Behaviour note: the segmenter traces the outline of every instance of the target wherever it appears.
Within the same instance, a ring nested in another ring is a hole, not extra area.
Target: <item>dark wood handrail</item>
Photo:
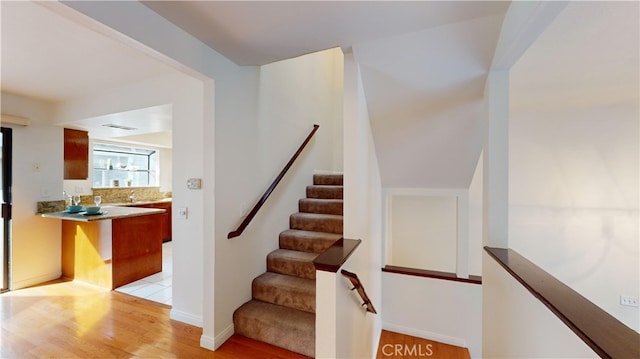
[[[350,290],[357,290],[357,291],[364,302],[363,302],[362,306],[366,306],[366,310],[374,314],[378,314],[377,313],[362,284],[362,283],[356,274],[342,269],[341,274],[346,277],[347,277],[354,287]]]
[[[636,332],[574,290],[533,263],[512,249],[484,247],[485,251],[500,265],[563,322],[595,352],[602,358],[640,358],[640,335]]]
[[[319,127],[320,126],[315,123],[312,130],[309,134],[299,148],[275,179],[242,222],[236,230],[228,233],[228,239],[240,236],[255,216],[271,194],[304,149]]]

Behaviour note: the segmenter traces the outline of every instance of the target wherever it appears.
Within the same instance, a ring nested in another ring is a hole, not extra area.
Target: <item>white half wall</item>
[[[482,358],[598,358],[598,355],[594,352],[556,316],[485,252],[483,258],[483,293],[482,303],[484,316],[482,328],[483,347]]]
[[[383,293],[382,303],[383,323],[383,328],[390,331],[406,334],[457,346],[468,348],[472,358],[482,358],[482,285],[406,275],[385,272],[382,277]]]
[[[14,290],[59,278],[61,274],[61,221],[43,218],[36,215],[37,206],[36,202],[62,199],[63,177],[63,128],[52,125],[53,109],[50,104],[7,93],[1,93],[1,106],[3,114],[9,114],[30,119],[30,123],[28,127],[2,124],[13,129],[13,212],[11,250],[10,289]]]

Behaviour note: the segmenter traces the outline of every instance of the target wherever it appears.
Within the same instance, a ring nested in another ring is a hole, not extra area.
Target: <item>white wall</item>
[[[482,239],[483,227],[482,219],[483,213],[483,155],[481,152],[477,164],[468,192],[468,233],[469,273],[473,275],[482,275],[482,269],[483,237]]]
[[[354,292],[350,292],[348,282],[340,276],[337,280],[337,326],[332,329],[327,327],[324,333],[334,331],[337,337],[335,357],[345,358],[362,357],[375,357],[381,329],[382,303],[381,293],[382,241],[382,192],[379,169],[371,131],[364,92],[358,67],[351,54],[345,54],[344,93],[344,163],[349,165],[344,167],[344,238],[362,239],[362,243],[343,268],[358,274],[373,304],[380,312],[376,315],[365,312],[356,297]],[[316,328],[317,334],[323,331]]]
[[[640,87],[639,32],[628,30],[640,27],[637,2],[591,3],[571,2],[549,27],[511,69],[511,104],[509,129],[509,246],[517,251],[634,330],[640,331],[640,313],[637,307],[627,307],[620,304],[620,295],[639,297],[640,291],[639,196],[640,170]],[[590,22],[588,33],[576,23]]]
[[[392,197],[390,219],[391,231],[389,265],[401,266],[405,267],[455,273],[457,258],[457,198],[453,196],[416,196],[396,195]]]
[[[1,101],[2,113],[28,118],[31,122],[29,127],[9,126],[13,128],[13,211],[11,251],[11,279],[10,288],[14,290],[61,277],[61,224],[59,220],[46,219],[35,215],[38,201],[58,200],[62,198],[63,178],[63,128],[52,125],[52,106],[46,103],[2,92]],[[39,165],[40,170],[34,170],[34,164]]]
[[[485,316],[482,327],[483,339],[483,349],[482,356],[486,358],[595,358],[599,357],[554,314],[508,273],[492,258],[486,252],[483,256],[483,312]]]
[[[316,157],[307,155],[307,162],[299,166],[304,170],[341,170],[339,144],[322,145],[339,138],[340,129],[336,127],[336,115],[342,113],[337,108],[326,109],[340,89],[327,89],[328,82],[312,82],[317,80],[305,59],[295,63],[292,67],[304,70],[300,79],[291,76],[277,64],[264,68],[264,78],[257,67],[238,67],[212,49],[138,2],[64,2],[69,8],[48,4],[59,12],[123,42],[203,81],[203,94],[191,92],[198,109],[184,117],[174,116],[173,160],[174,206],[189,206],[189,219],[181,224],[174,221],[174,239],[178,233],[185,241],[174,241],[174,304],[172,318],[203,325],[202,345],[212,349],[222,344],[234,331],[230,324],[232,311],[249,298],[251,280],[264,269],[264,254],[278,242],[272,234],[274,226],[287,226],[281,220],[286,213],[268,209],[283,195],[277,192],[263,211],[267,216],[256,219],[242,237],[228,241],[226,236],[239,222],[243,204],[252,205],[270,182],[275,173],[264,174],[261,163],[266,160],[271,164],[287,162],[290,152],[283,158],[271,158],[300,143],[302,127],[310,130],[314,119],[308,115],[319,110],[321,114],[332,114],[325,128],[333,129],[334,137],[314,140],[318,148],[333,150]],[[302,91],[297,98],[281,92],[258,102],[260,92],[274,91],[281,87],[280,79],[289,84],[292,91]],[[186,177],[203,177],[203,191],[179,191]],[[276,118],[266,111],[258,115],[258,105],[265,107],[279,105],[285,106]],[[284,125],[300,121],[297,134]],[[339,70],[331,77],[330,84],[340,84]],[[269,126],[280,127],[281,133],[269,133]],[[316,102],[319,89],[326,100]],[[273,153],[265,152],[268,148],[279,149]],[[335,70],[339,63],[332,63],[329,67]],[[87,19],[72,8],[93,18]],[[304,182],[311,183],[310,172]],[[286,214],[296,210],[287,206]],[[181,242],[185,246],[175,250]],[[325,66],[321,73],[327,74]],[[270,140],[267,135],[276,136]],[[203,213],[205,203],[207,212]]]
[[[510,126],[510,219],[509,224],[510,246],[636,331],[640,329],[638,308],[620,306],[620,295],[639,296],[638,189],[639,177],[638,104],[614,104],[582,109],[561,109],[553,111],[513,111]]]
[[[172,191],[173,181],[173,153],[172,149],[162,148],[158,149],[159,155],[159,180],[160,192],[165,192]]]
[[[338,49],[333,49],[260,67],[258,113],[256,121],[242,124],[235,121],[222,124],[216,123],[218,149],[216,153],[217,183],[216,203],[221,203],[217,214],[216,249],[216,335],[224,337],[232,331],[232,314],[240,305],[251,299],[251,281],[266,270],[266,255],[278,247],[278,234],[289,228],[289,216],[297,211],[298,199],[305,197],[305,187],[312,184],[312,176],[315,171],[330,172],[342,170],[342,161],[336,162],[336,153],[342,154],[342,143],[335,136],[337,126],[341,126],[341,113],[335,109],[342,108],[342,52]],[[242,207],[250,210],[289,160],[312,129],[314,124],[321,125],[315,136],[243,234],[239,237],[227,239],[228,232],[235,230],[242,219]],[[233,269],[233,276],[229,275],[229,269]]]
[[[383,325],[386,330],[424,338],[452,345],[468,348],[472,358],[482,358],[482,285],[404,275],[392,273],[383,273],[382,279],[383,287],[382,309],[383,317]]]

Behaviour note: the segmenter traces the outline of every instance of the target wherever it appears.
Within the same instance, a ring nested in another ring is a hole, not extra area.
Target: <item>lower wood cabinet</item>
[[[152,214],[138,216],[85,222],[66,220],[62,220],[62,273],[63,277],[93,284],[110,290],[162,271],[162,243],[160,239],[160,228],[157,224],[164,214]]]
[[[159,226],[161,229],[161,237],[163,242],[171,241],[172,237],[172,213],[171,215],[172,207],[172,202],[158,202],[160,203],[155,203],[137,204],[133,207],[148,208],[153,208],[164,209],[166,213],[159,215]]]

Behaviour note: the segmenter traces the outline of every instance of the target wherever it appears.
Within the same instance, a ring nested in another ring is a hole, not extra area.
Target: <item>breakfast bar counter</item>
[[[86,222],[100,220],[104,220],[122,218],[148,215],[151,214],[159,214],[164,213],[164,210],[160,209],[114,206],[103,206],[101,209],[100,214],[92,214],[90,215],[83,211],[76,213],[69,213],[68,211],[64,211],[42,214],[43,217]]]
[[[161,209],[109,206],[103,206],[100,214],[90,215],[82,212],[71,214],[66,211],[41,214],[45,218],[62,219],[62,273],[64,277],[100,286],[107,289],[113,289],[162,271],[162,237],[161,228],[158,224],[165,211]]]

